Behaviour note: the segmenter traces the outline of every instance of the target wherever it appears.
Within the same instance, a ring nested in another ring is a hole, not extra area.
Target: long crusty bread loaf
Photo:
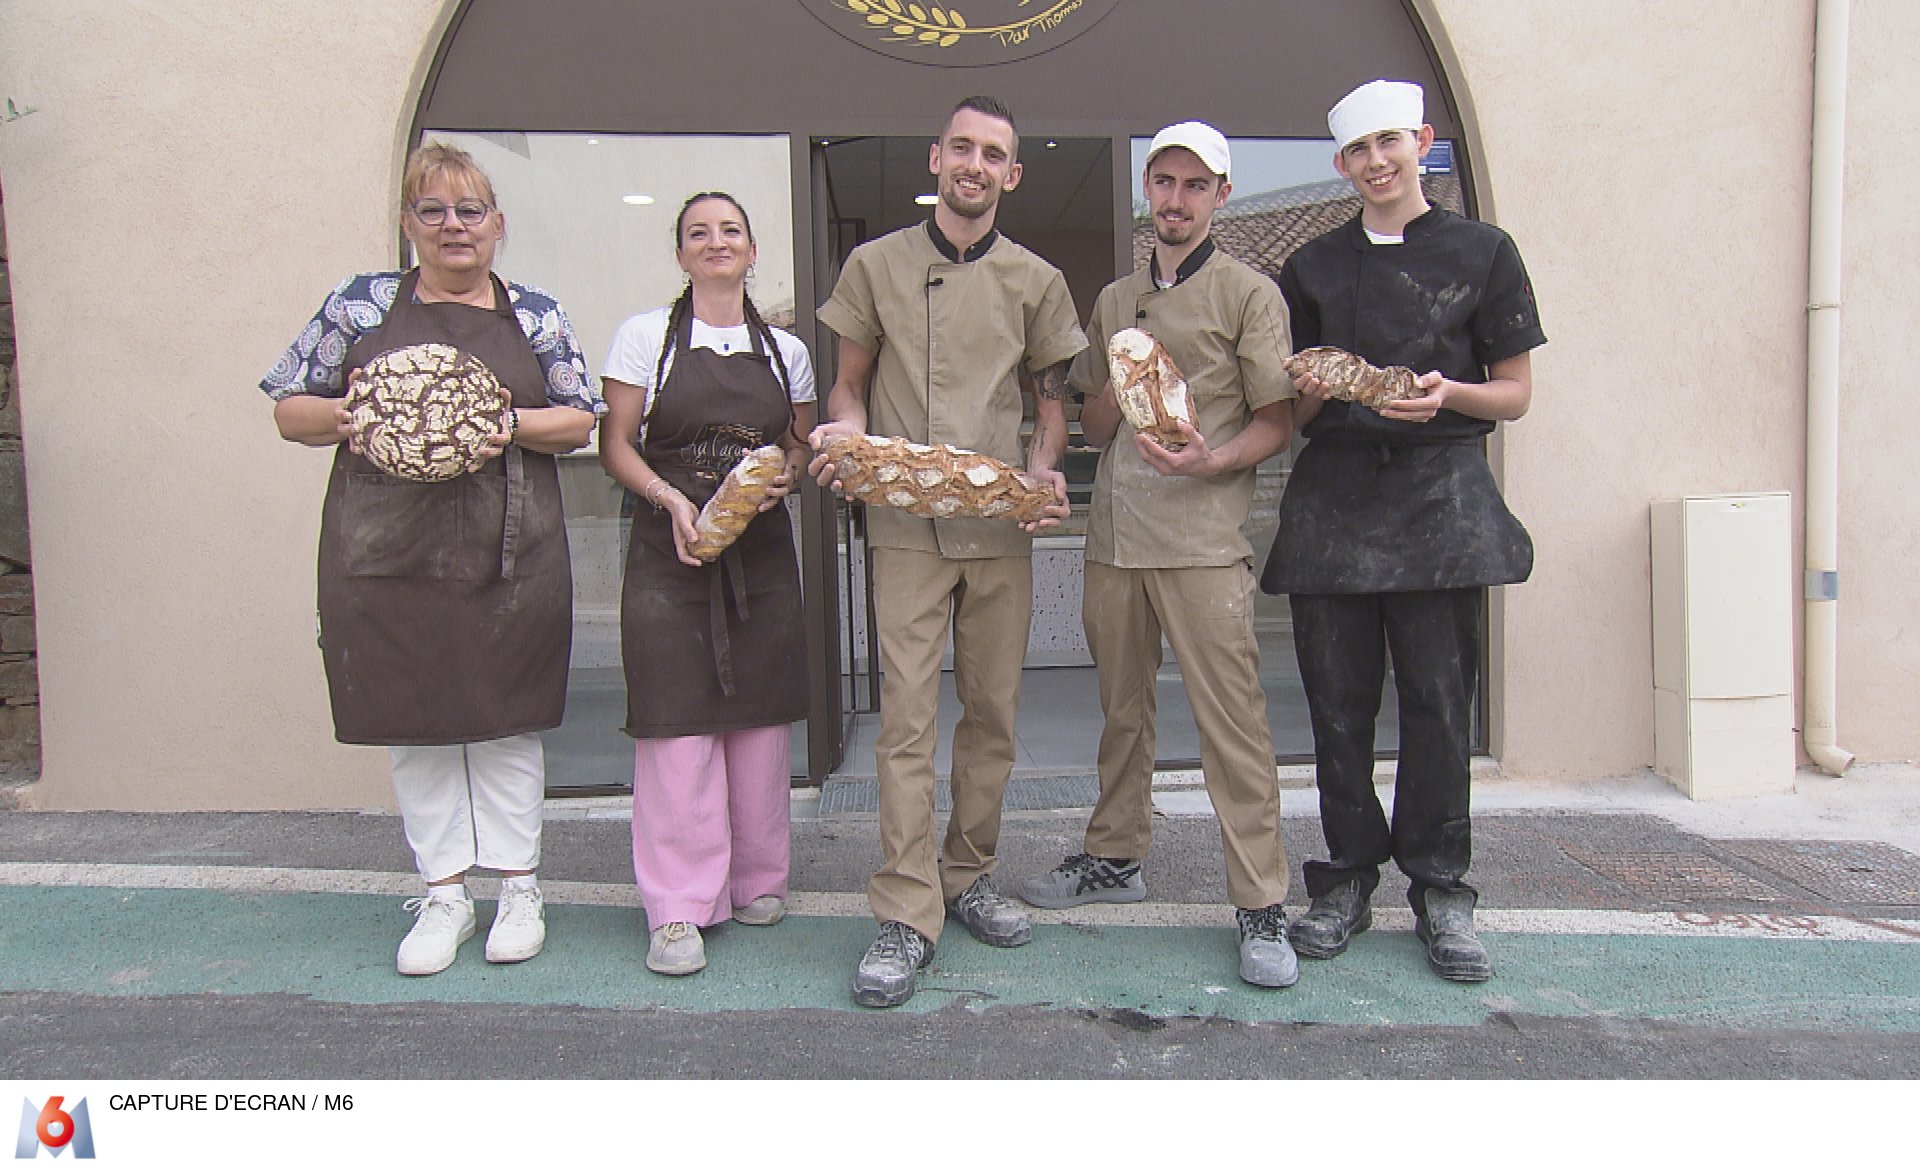
[[[1422,393],[1415,384],[1416,374],[1404,366],[1376,367],[1360,357],[1338,348],[1324,346],[1305,349],[1283,361],[1283,366],[1291,377],[1311,376],[1322,383],[1330,398],[1348,400],[1376,410],[1387,403],[1419,397]]]
[[[1194,422],[1187,383],[1159,341],[1143,330],[1129,327],[1116,332],[1109,341],[1108,352],[1112,384],[1120,411],[1136,430],[1146,434],[1168,450],[1183,449],[1187,442],[1176,422]]]
[[[1040,520],[1055,498],[1050,486],[992,457],[947,445],[923,445],[891,437],[838,435],[828,438],[820,448],[830,459],[843,491],[864,503],[894,507],[915,515],[939,519],[962,517],[1007,518],[1020,522]]]
[[[771,492],[771,485],[784,467],[785,457],[781,446],[769,445],[749,450],[727,475],[701,511],[695,523],[697,537],[688,549],[693,556],[709,562],[717,558],[743,533]]]

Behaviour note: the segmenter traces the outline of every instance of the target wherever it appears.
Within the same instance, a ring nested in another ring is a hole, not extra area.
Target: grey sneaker
[[[1472,893],[1428,890],[1424,896],[1424,913],[1416,915],[1415,934],[1427,947],[1427,958],[1432,969],[1442,977],[1455,982],[1485,982],[1494,974],[1488,953],[1474,931],[1473,914],[1476,898]]]
[[[855,1002],[861,1006],[878,1008],[899,1006],[911,998],[915,992],[917,973],[927,967],[934,955],[934,944],[916,930],[902,922],[890,920],[883,923],[875,941],[862,958],[856,970],[852,991]]]
[[[1237,909],[1241,979],[1252,985],[1274,988],[1291,987],[1298,979],[1298,964],[1295,952],[1288,940],[1286,919],[1281,905],[1277,903],[1257,910]]]
[[[1019,894],[1029,904],[1046,909],[1064,909],[1095,902],[1120,903],[1141,901],[1147,896],[1139,860],[1116,860],[1098,857],[1084,852],[1069,856],[1046,875],[1022,881]]]
[[[664,925],[652,933],[645,963],[648,969],[662,975],[682,976],[701,971],[706,965],[703,940],[698,928],[687,922],[675,921]]]
[[[776,895],[764,895],[755,899],[743,907],[734,910],[732,916],[734,921],[751,926],[771,926],[782,920],[786,914],[785,900]]]
[[[1317,959],[1331,959],[1345,951],[1352,937],[1368,929],[1371,924],[1370,894],[1362,893],[1359,880],[1350,880],[1312,899],[1307,912],[1291,926],[1292,942],[1301,956]]]
[[[989,874],[982,874],[964,891],[947,905],[949,912],[960,921],[975,939],[987,945],[998,947],[1015,947],[1031,941],[1031,926],[1027,915],[998,893]]]

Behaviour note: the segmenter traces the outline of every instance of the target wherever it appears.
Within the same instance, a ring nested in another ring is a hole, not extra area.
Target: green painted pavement
[[[1301,982],[1290,991],[1261,991],[1238,982],[1233,934],[1220,928],[1040,926],[1031,945],[1015,950],[985,948],[951,925],[907,1012],[931,1012],[955,1002],[1137,1011],[1148,1016],[1365,1025],[1473,1025],[1496,1013],[1653,1019],[1731,1028],[1920,1032],[1920,944],[1489,933],[1498,975],[1485,986],[1449,985],[1426,970],[1419,943],[1410,934],[1368,933],[1337,961],[1303,961]],[[700,1012],[797,1008],[855,1009],[846,991],[852,968],[874,933],[867,919],[791,917],[773,928],[723,926],[708,934],[708,969],[697,976],[669,980],[644,970],[645,930],[640,910],[549,905],[547,951],[524,965],[490,966],[481,959],[491,903],[480,903],[481,928],[450,971],[423,980],[399,977],[391,960],[410,919],[393,899],[353,895],[3,886],[10,916],[0,931],[0,990],[135,996],[294,994],[329,1002],[379,1004],[427,1001],[668,1008]]]

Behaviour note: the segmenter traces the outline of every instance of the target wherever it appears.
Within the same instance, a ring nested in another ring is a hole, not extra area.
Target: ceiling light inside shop
[[[938,202],[938,198],[936,194],[932,193],[925,193],[916,196],[914,201],[917,205],[924,206],[932,206]]]
[[[630,205],[641,206],[652,205],[656,200],[650,195],[638,193],[629,193],[622,197],[623,202]]]

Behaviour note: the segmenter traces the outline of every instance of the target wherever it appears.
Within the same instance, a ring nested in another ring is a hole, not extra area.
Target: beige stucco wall
[[[1850,35],[1842,328],[1838,742],[1866,762],[1920,759],[1920,624],[1914,617],[1915,584],[1920,582],[1920,528],[1914,504],[1920,501],[1920,468],[1912,419],[1913,386],[1920,362],[1920,276],[1914,267],[1912,193],[1920,189],[1920,155],[1899,145],[1912,139],[1920,89],[1913,67],[1913,47],[1920,44],[1920,7],[1905,0],[1853,0]]]
[[[24,0],[0,6],[0,93],[39,111],[0,128],[0,182],[6,185],[38,591],[46,775],[29,800],[40,807],[283,807],[387,805],[384,756],[333,744],[312,624],[312,561],[326,456],[278,442],[255,382],[327,289],[345,274],[392,258],[398,162],[419,84],[453,0],[349,0],[256,7],[204,0]],[[1694,492],[1801,489],[1806,217],[1812,2],[1626,0],[1569,7],[1558,0],[1423,0],[1459,64],[1497,217],[1522,243],[1552,342],[1536,357],[1536,408],[1509,432],[1500,458],[1510,497],[1540,546],[1536,577],[1501,599],[1498,752],[1514,774],[1580,777],[1636,769],[1653,759],[1647,503]],[[1920,627],[1907,620],[1902,589],[1920,570],[1909,507],[1920,487],[1896,398],[1915,363],[1916,280],[1896,247],[1908,231],[1900,200],[1920,182],[1915,154],[1883,149],[1903,138],[1919,88],[1903,71],[1899,47],[1920,42],[1920,9],[1901,0],[1855,0],[1847,191],[1840,741],[1867,760],[1920,758],[1911,702],[1920,683]]]
[[[328,455],[280,442],[256,382],[335,282],[394,254],[397,162],[444,0],[331,0],[327,3],[240,5],[212,0],[23,0],[0,6],[0,92],[38,112],[0,127],[0,180],[7,192],[38,605],[45,773],[28,801],[38,807],[227,808],[382,805],[389,802],[383,753],[333,743],[313,625],[312,568]]]
[[[1537,355],[1535,409],[1504,438],[1507,494],[1539,545],[1535,578],[1503,595],[1500,758],[1511,773],[1588,776],[1646,766],[1653,754],[1647,503],[1682,495],[1787,490],[1800,510],[1804,486],[1805,305],[1813,3],[1624,2],[1569,8],[1539,0],[1432,0],[1477,117],[1484,175],[1501,221],[1523,245],[1552,343]],[[1913,106],[1916,85],[1897,65],[1898,46],[1915,44],[1920,12],[1898,0],[1855,0],[1850,46],[1842,495],[1840,741],[1868,761],[1920,755],[1920,733],[1912,719],[1920,639],[1903,615],[1898,587],[1920,570],[1907,510],[1918,475],[1889,419],[1898,352],[1913,360],[1912,320],[1920,284],[1883,244],[1905,232],[1895,201],[1919,179],[1912,157],[1878,150]],[[1797,600],[1802,528],[1796,520],[1791,568]]]

